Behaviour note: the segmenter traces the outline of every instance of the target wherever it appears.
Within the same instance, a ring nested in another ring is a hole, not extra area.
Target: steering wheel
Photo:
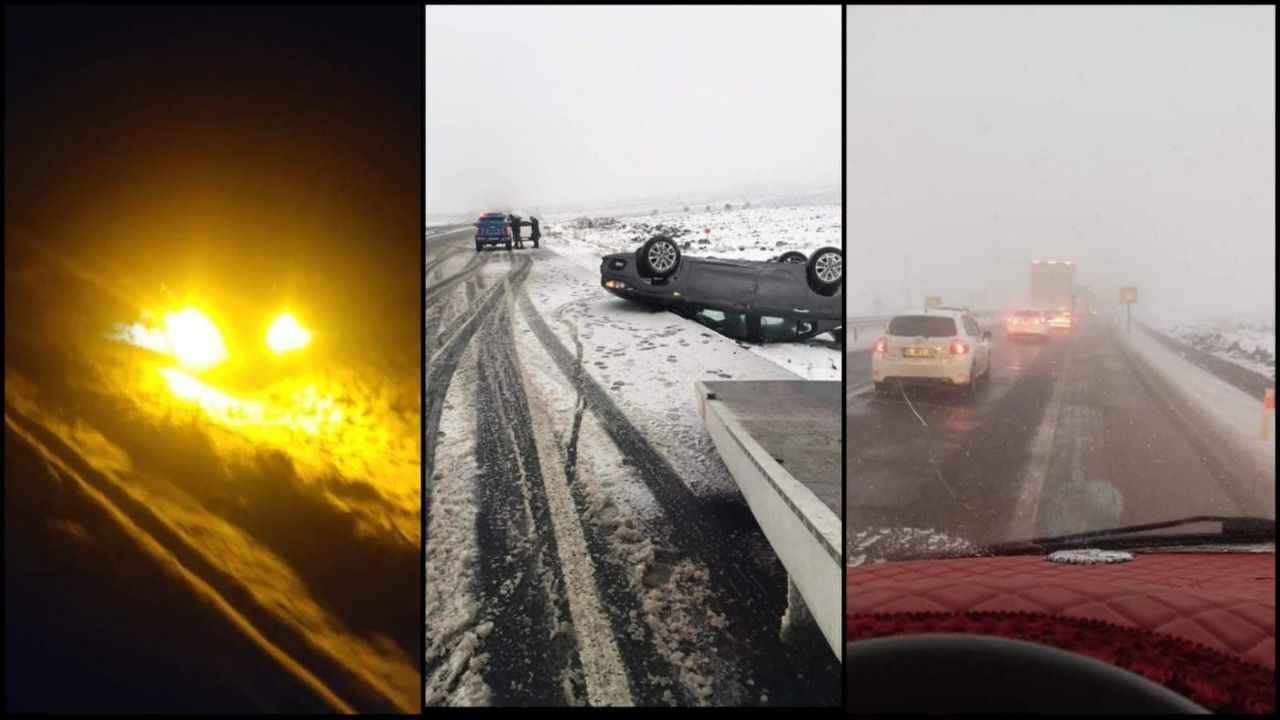
[[[846,714],[925,713],[1036,714],[1040,713],[1107,714],[1165,713],[1208,714],[1208,710],[1175,692],[1127,670],[1075,653],[1029,642],[994,636],[943,633],[874,638],[845,644]]]

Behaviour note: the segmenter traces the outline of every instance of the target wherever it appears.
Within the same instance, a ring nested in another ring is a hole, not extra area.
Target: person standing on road
[[[523,249],[523,242],[521,236],[521,218],[514,214],[509,214],[509,222],[511,230],[514,247],[518,249]]]
[[[535,217],[530,217],[531,230],[530,239],[532,242],[534,248],[538,248],[540,244],[540,238],[541,236],[539,220]]]

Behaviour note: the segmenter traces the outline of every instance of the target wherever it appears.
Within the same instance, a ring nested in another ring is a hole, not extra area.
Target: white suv
[[[885,335],[876,341],[872,355],[872,377],[876,391],[884,395],[899,384],[938,385],[962,388],[970,397],[979,378],[989,378],[991,363],[990,333],[982,330],[973,315],[966,311],[931,308],[921,313],[896,315],[888,325]]]
[[[1014,311],[1006,320],[1006,332],[1008,337],[1012,339],[1019,335],[1030,336],[1037,336],[1042,339],[1048,339],[1050,332],[1049,319],[1044,311],[1037,309],[1025,308]]]

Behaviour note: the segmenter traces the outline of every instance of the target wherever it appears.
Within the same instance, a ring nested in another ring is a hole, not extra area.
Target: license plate
[[[903,353],[904,357],[913,358],[928,358],[934,356],[931,350],[927,348],[910,348],[903,348]]]

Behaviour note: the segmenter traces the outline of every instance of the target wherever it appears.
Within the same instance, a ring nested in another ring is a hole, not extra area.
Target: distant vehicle
[[[843,326],[843,254],[839,248],[821,247],[810,256],[794,251],[764,262],[713,258],[683,257],[677,244],[667,236],[654,236],[633,253],[619,253],[603,257],[600,269],[602,286],[611,293],[628,300],[677,312],[731,337],[752,342],[767,342],[801,340],[829,331],[839,340]]]
[[[990,332],[982,330],[973,314],[963,310],[930,308],[921,313],[897,315],[891,319],[884,336],[877,339],[872,351],[872,378],[876,392],[885,396],[896,385],[926,385],[960,388],[967,397],[972,397],[981,378],[989,379],[991,366]]]
[[[1073,328],[1074,324],[1074,318],[1073,313],[1069,310],[1051,310],[1046,313],[1047,323],[1050,328],[1056,330],[1069,330]]]
[[[1035,260],[1031,266],[1030,285],[1031,307],[1046,311],[1074,311],[1075,277],[1075,265],[1072,261],[1052,260]]]
[[[1050,330],[1046,313],[1042,310],[1031,308],[1022,308],[1014,311],[1006,320],[1006,333],[1011,340],[1019,336],[1034,336],[1044,340],[1048,339]]]
[[[476,252],[480,252],[487,245],[504,245],[507,250],[512,249],[512,238],[505,214],[497,211],[483,214],[474,224],[476,228],[475,239]]]

